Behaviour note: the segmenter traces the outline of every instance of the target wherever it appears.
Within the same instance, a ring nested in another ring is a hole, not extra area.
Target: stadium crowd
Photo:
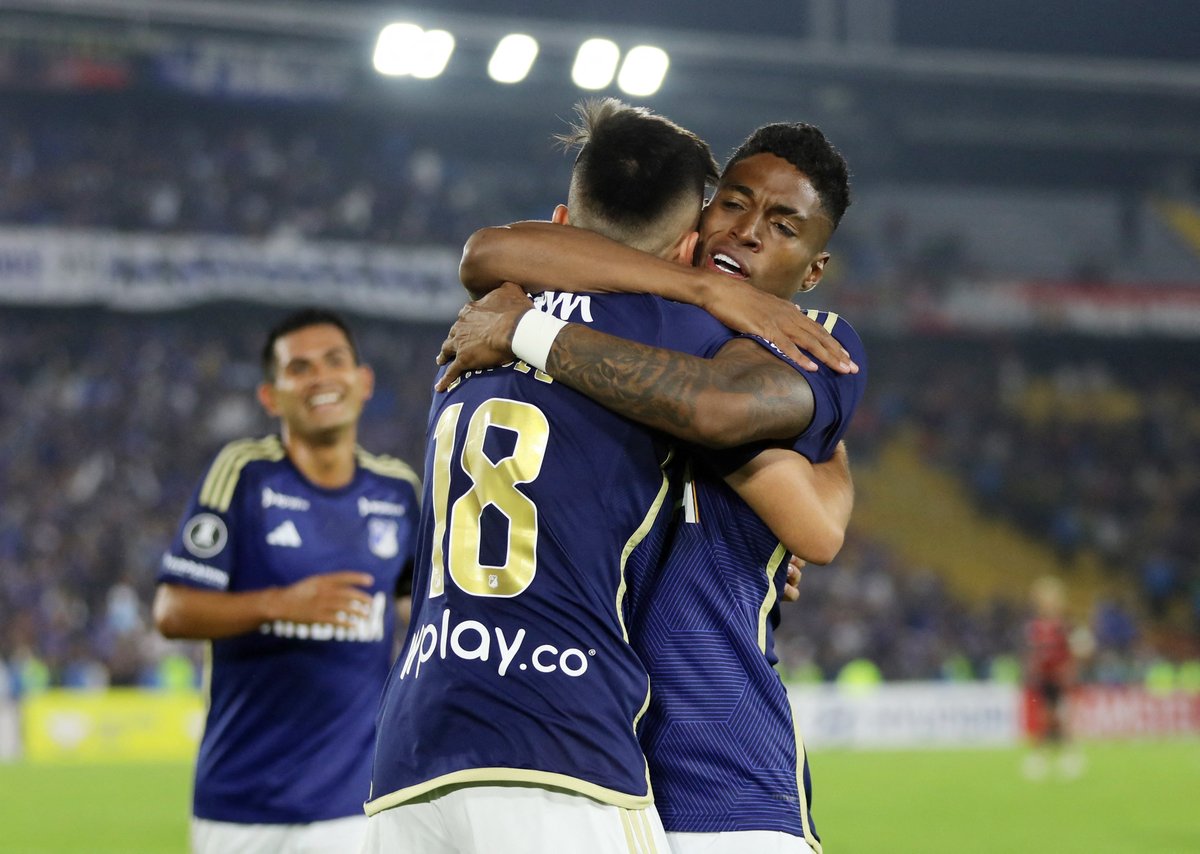
[[[1082,339],[1058,342],[1054,352],[1032,353],[1034,342],[952,342],[919,351],[908,349],[906,371],[883,369],[879,381],[904,420],[917,428],[926,461],[954,472],[970,488],[982,510],[1010,519],[1032,536],[1052,543],[1066,579],[1085,554],[1095,557],[1111,573],[1127,576],[1153,621],[1178,616],[1195,630],[1200,626],[1200,536],[1194,525],[1200,505],[1200,374],[1184,343]]]
[[[5,122],[0,123],[0,222],[162,234],[199,233],[254,237],[288,237],[369,241],[393,244],[461,243],[479,224],[550,215],[562,178],[532,175],[522,181],[522,171],[497,168],[498,163],[456,155],[420,143],[394,122],[353,120],[315,123],[307,114],[259,111],[239,115],[202,106],[116,109],[80,99],[53,107],[44,101],[7,105]]]
[[[154,683],[180,648],[165,643],[150,626],[147,610],[159,555],[169,540],[195,474],[227,439],[269,430],[253,400],[258,336],[273,315],[268,309],[216,305],[174,314],[132,315],[76,307],[60,311],[4,307],[0,321],[0,442],[0,661],[26,686]],[[872,379],[849,444],[860,461],[900,431],[916,431],[927,461],[968,482],[981,507],[1054,544],[1066,579],[1080,555],[1088,552],[1128,579],[1130,600],[1101,603],[1093,618],[1096,679],[1126,679],[1146,656],[1143,614],[1200,631],[1200,533],[1188,522],[1200,515],[1200,371],[1169,342],[1031,341],[896,336],[855,321],[870,339]],[[478,225],[548,214],[566,174],[535,175],[497,161],[425,146],[398,117],[312,122],[304,112],[170,102],[137,109],[89,98],[9,98],[0,128],[0,223],[164,235],[203,234],[457,246]],[[850,661],[870,659],[886,679],[985,677],[1017,652],[1026,605],[1021,596],[976,606],[954,601],[941,578],[901,559],[855,528],[835,565],[806,572],[801,604],[786,612],[778,640],[784,665],[795,674],[831,679]],[[901,224],[884,216],[873,233],[850,224],[835,248],[838,261],[817,300],[869,301],[883,318],[897,290],[911,301],[961,275],[980,275],[953,234],[928,249],[931,234],[898,236]],[[363,319],[362,350],[381,378],[362,425],[363,445],[419,465],[433,361],[445,329]]]
[[[198,471],[230,437],[267,433],[270,424],[253,403],[259,332],[277,312],[261,307],[215,305],[171,314],[132,314],[86,309],[4,309],[0,323],[0,393],[13,404],[0,411],[0,491],[0,660],[26,690],[44,683],[81,686],[170,682],[164,667],[198,652],[162,641],[147,618],[156,568]],[[1134,677],[1151,657],[1140,616],[1186,607],[1200,626],[1200,598],[1194,531],[1188,529],[1200,490],[1194,378],[1139,386],[1118,381],[1099,368],[1075,369],[1069,359],[1044,372],[1013,352],[991,360],[967,344],[887,340],[872,344],[875,365],[862,428],[849,437],[857,459],[864,462],[897,431],[917,429],[930,463],[950,468],[972,484],[980,502],[1058,544],[1068,582],[1072,555],[1093,548],[1142,595],[1142,600],[1100,604],[1090,626],[1099,646],[1091,676],[1114,681]],[[798,678],[834,678],[848,662],[868,658],[888,680],[1001,677],[1020,647],[1020,626],[1028,611],[1023,596],[973,605],[956,601],[938,575],[903,564],[886,546],[853,529],[846,548],[830,567],[806,570],[800,604],[786,605],[778,642],[783,667]],[[359,344],[380,378],[362,424],[363,445],[419,463],[435,353],[445,329],[362,318]],[[1049,407],[1043,396],[1054,383],[1065,406]]]

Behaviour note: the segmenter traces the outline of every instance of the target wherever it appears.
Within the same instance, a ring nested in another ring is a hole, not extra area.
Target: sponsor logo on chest
[[[376,592],[372,598],[370,615],[351,618],[349,626],[337,625],[330,623],[319,624],[299,623],[288,621],[277,621],[260,625],[260,632],[278,637],[312,641],[378,642],[384,640],[387,599],[383,592]]]
[[[405,506],[401,504],[378,500],[372,500],[365,497],[359,497],[357,504],[359,516],[364,517],[372,515],[395,516],[405,516],[407,511]]]
[[[311,503],[306,499],[277,492],[266,486],[262,492],[262,507],[265,509],[273,507],[277,507],[288,510],[303,511],[309,510]]]
[[[454,621],[449,608],[442,612],[440,622],[423,624],[412,636],[400,675],[402,680],[408,677],[419,678],[422,665],[449,657],[478,661],[493,668],[501,678],[515,670],[535,674],[559,673],[572,678],[580,677],[588,670],[590,659],[597,655],[594,648],[585,651],[574,647],[563,649],[548,643],[527,642],[527,630],[521,626],[510,638],[500,626],[491,627],[472,619]]]

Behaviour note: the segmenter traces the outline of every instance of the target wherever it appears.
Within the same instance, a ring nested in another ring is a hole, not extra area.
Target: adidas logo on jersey
[[[302,540],[297,529],[290,519],[285,521],[267,534],[266,541],[269,545],[298,548],[302,545]]]

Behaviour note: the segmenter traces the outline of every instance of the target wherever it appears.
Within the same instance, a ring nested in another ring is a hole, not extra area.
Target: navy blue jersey
[[[302,823],[358,815],[368,792],[375,712],[390,663],[395,624],[394,593],[402,573],[411,565],[418,516],[416,475],[400,461],[357,451],[357,470],[350,485],[328,490],[311,484],[290,462],[278,437],[231,442],[215,458],[194,496],[171,548],[162,558],[158,581],[233,592],[288,585],[313,574],[347,570],[369,573],[374,577],[372,610],[352,628],[279,622],[263,625],[259,631],[211,641],[210,670],[207,677],[209,707],[195,775],[194,814],[199,818],[236,823]]]
[[[628,642],[622,611],[628,570],[655,562],[672,506],[664,466],[671,453],[663,438],[518,361],[498,368],[469,373],[447,393],[435,395],[428,428],[424,491],[413,590],[413,611],[407,643],[391,673],[381,709],[369,815],[448,784],[515,782],[563,788],[630,809],[652,802],[646,765],[634,730],[648,703],[648,675]],[[545,311],[632,340],[709,357],[731,338],[731,333],[701,310],[645,295],[574,295],[549,293],[538,301]]]
[[[713,470],[734,468],[722,458],[745,456],[741,449],[728,453],[696,454],[662,567],[631,599],[630,639],[650,670],[653,689],[651,706],[643,720],[642,741],[651,769],[658,811],[668,832],[780,831],[807,837],[814,847],[819,845],[811,818],[807,762],[796,732],[785,688],[775,670],[772,630],[778,620],[777,598],[783,589],[788,553],[767,527]],[[860,340],[848,324],[833,314],[809,313],[841,342],[861,368],[857,375],[840,375],[825,367],[805,375],[814,391],[814,420],[790,446],[816,463],[832,455],[863,392],[867,364]]]

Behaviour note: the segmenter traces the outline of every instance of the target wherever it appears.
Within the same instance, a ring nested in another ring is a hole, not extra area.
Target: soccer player
[[[598,852],[666,850],[636,729],[649,700],[647,671],[628,643],[623,604],[628,577],[657,562],[672,501],[666,469],[673,452],[662,437],[571,391],[521,360],[463,375],[435,400],[431,411],[409,638],[388,682],[379,719],[367,852]],[[690,263],[705,181],[717,172],[706,144],[663,118],[608,100],[587,115],[588,138],[576,161],[570,197],[572,215],[663,258]],[[764,383],[759,370],[748,381],[739,363],[704,359],[725,348],[733,334],[702,310],[646,295],[548,295],[543,304],[583,325],[694,353],[676,386],[698,383],[709,390],[708,400],[733,417],[696,426],[697,438],[712,444],[743,442],[796,432],[792,385]],[[760,344],[747,341],[790,374],[797,371]]]
[[[366,829],[361,805],[368,792],[375,714],[393,650],[395,591],[411,571],[419,484],[413,471],[399,460],[373,455],[355,446],[359,416],[373,389],[373,373],[359,358],[350,330],[338,315],[319,308],[293,312],[269,333],[262,354],[263,376],[257,397],[268,413],[280,420],[280,435],[232,442],[217,454],[194,494],[174,542],[162,559],[154,608],[155,623],[166,638],[209,639],[208,713],[196,769],[191,836],[196,854],[239,852],[341,852],[358,849]]]
[[[1070,746],[1067,713],[1067,696],[1074,681],[1075,663],[1069,628],[1065,619],[1065,591],[1061,580],[1051,576],[1042,576],[1034,582],[1031,592],[1035,615],[1025,628],[1026,651],[1024,673],[1034,750],[1025,760],[1024,771],[1030,779],[1041,779],[1049,770],[1049,759],[1056,758],[1062,773],[1071,778],[1083,772],[1084,757]]]
[[[774,606],[786,571],[786,538],[770,513],[758,515],[718,477],[740,465],[729,484],[763,457],[782,453],[755,445],[726,455],[698,455],[682,517],[662,569],[634,589],[649,591],[632,599],[631,639],[649,668],[654,691],[642,732],[658,806],[675,852],[821,851],[811,813],[811,786],[804,749],[797,741],[786,691],[773,667],[772,630],[779,617]],[[847,165],[817,128],[799,123],[760,127],[732,156],[701,221],[698,255],[701,265],[783,298],[815,286],[830,255],[824,248],[849,202]],[[649,281],[659,293],[686,295],[690,275],[576,230],[521,223],[517,228],[476,234],[488,244],[485,264],[467,254],[463,266],[478,288],[508,279],[543,287],[556,279],[574,286],[643,289]],[[678,357],[571,324],[558,329],[542,365],[550,375],[627,416],[685,438],[694,438],[677,426],[683,407],[655,385],[660,371]],[[811,389],[807,420],[788,444],[814,463],[830,459],[861,395],[864,376],[822,370],[793,376]],[[510,288],[502,288],[465,310],[442,351],[471,367],[505,357],[515,330],[533,313]],[[857,361],[862,361],[860,341],[845,321],[832,314],[815,313]],[[823,560],[790,545],[808,560]],[[704,281],[701,270],[690,281]]]

